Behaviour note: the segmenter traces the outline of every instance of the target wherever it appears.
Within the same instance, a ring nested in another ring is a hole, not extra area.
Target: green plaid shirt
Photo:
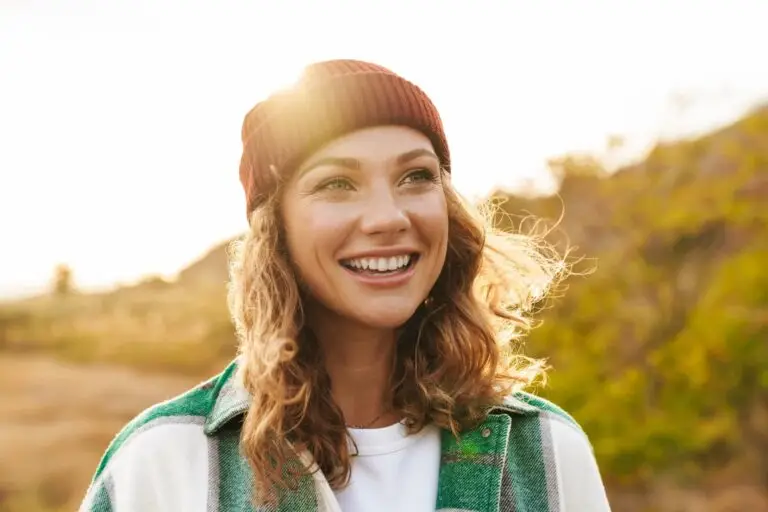
[[[247,393],[234,377],[236,364],[232,363],[220,374],[178,397],[147,409],[128,424],[111,443],[103,457],[81,506],[81,512],[144,512],[161,511],[208,512],[275,511],[307,512],[324,510],[323,495],[316,491],[316,482],[309,475],[275,508],[254,509],[249,498],[253,475],[239,451],[239,421],[250,405]],[[473,430],[462,433],[457,441],[448,431],[442,432],[442,453],[435,510],[445,512],[602,512],[610,510],[589,441],[572,417],[553,404],[530,394],[518,393],[492,410],[483,423]]]

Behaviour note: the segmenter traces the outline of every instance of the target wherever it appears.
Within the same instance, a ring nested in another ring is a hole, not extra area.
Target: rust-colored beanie
[[[289,89],[277,92],[251,109],[245,117],[242,129],[243,152],[240,165],[240,179],[245,191],[248,216],[275,184],[278,178],[288,176],[301,161],[326,143],[340,136],[362,128],[384,125],[404,125],[420,131],[429,137],[444,168],[450,172],[450,159],[448,146],[439,113],[429,98],[420,88],[389,70],[376,64],[353,60],[330,60],[316,63],[306,67],[298,81]]]

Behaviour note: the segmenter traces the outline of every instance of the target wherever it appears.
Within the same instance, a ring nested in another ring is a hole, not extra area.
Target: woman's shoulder
[[[130,420],[116,435],[105,450],[91,482],[82,510],[96,510],[93,504],[106,499],[113,501],[120,497],[110,496],[107,491],[119,482],[126,496],[138,489],[145,491],[165,485],[174,485],[169,479],[195,479],[201,474],[200,462],[207,461],[209,449],[209,436],[233,410],[233,405],[238,398],[233,388],[234,363],[220,374],[171,399],[150,406]]]
[[[506,397],[502,403],[497,409],[520,417],[529,418],[530,421],[521,421],[515,422],[516,428],[533,428],[538,431],[538,436],[546,436],[559,445],[577,446],[582,448],[586,446],[591,454],[592,446],[586,433],[579,423],[572,415],[559,405],[545,398],[528,392],[518,391]]]
[[[523,414],[534,414],[552,421],[561,422],[583,433],[582,427],[572,415],[559,405],[549,400],[537,395],[523,391],[518,391],[504,398],[503,406],[504,406]]]
[[[170,399],[152,405],[139,413],[124,426],[112,441],[107,449],[106,457],[115,451],[132,443],[135,438],[148,432],[163,430],[167,427],[176,425],[197,426],[202,430],[215,407],[219,397],[233,378],[234,364],[230,364],[227,368],[217,375]]]
[[[566,510],[610,510],[593,448],[587,434],[574,417],[562,407],[542,397],[526,392],[517,392],[505,398],[497,412],[505,412],[512,417],[508,446],[508,460],[513,461],[513,465],[529,465],[537,459],[541,469],[540,481],[546,481],[549,487],[553,481],[557,483],[552,499],[557,499]]]

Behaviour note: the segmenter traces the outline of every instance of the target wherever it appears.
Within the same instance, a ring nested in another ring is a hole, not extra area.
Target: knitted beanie
[[[301,161],[335,138],[363,128],[384,125],[401,125],[410,127],[424,133],[431,141],[442,166],[450,172],[450,159],[448,146],[439,113],[427,95],[417,86],[384,67],[371,63],[353,60],[332,60],[315,63],[305,68],[298,81],[288,89],[277,92],[255,106],[246,114],[242,129],[243,152],[240,165],[240,179],[245,192],[248,218],[258,204],[275,186],[277,180],[287,177]]]

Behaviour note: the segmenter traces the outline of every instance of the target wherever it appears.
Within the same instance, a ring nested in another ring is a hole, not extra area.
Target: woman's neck
[[[331,390],[334,400],[342,410],[348,426],[378,427],[393,423],[397,419],[389,409],[391,402],[391,379],[396,350],[397,336],[396,331],[389,329],[377,329],[360,325],[342,318],[324,315],[312,319],[310,326],[320,345],[325,363],[331,382]]]

